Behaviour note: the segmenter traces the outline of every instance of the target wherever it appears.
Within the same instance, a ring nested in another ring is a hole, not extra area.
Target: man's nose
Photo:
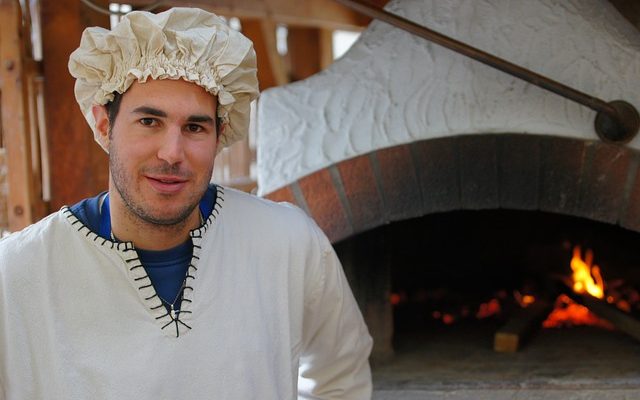
[[[171,165],[181,162],[184,158],[184,136],[183,138],[181,127],[177,126],[170,126],[162,137],[159,149],[157,154],[158,158],[165,161]]]

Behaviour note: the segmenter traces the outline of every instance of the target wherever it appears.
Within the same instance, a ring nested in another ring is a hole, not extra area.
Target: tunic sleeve
[[[370,399],[372,391],[371,373],[368,361],[372,345],[372,340],[345,276],[339,260],[333,248],[324,234],[320,233],[320,241],[321,249],[316,260],[309,260],[317,265],[308,266],[310,271],[307,277],[308,286],[313,288],[305,302],[305,313],[303,319],[303,349],[300,361],[298,389],[299,399],[347,399],[351,400]]]

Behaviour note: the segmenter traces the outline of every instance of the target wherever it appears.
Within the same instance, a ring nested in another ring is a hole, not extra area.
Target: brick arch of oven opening
[[[626,147],[601,142],[540,135],[502,134],[473,134],[419,141],[378,150],[340,162],[306,176],[265,196],[269,199],[287,201],[299,205],[311,215],[334,243],[385,224],[445,211],[495,209],[534,210],[579,217],[616,225],[640,233],[640,152]]]

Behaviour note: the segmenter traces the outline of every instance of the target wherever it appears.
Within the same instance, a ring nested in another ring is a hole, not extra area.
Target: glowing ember
[[[479,308],[476,314],[476,318],[481,319],[487,318],[492,316],[497,315],[501,312],[501,306],[498,300],[494,298],[489,301],[485,303],[480,304]]]
[[[520,307],[525,308],[534,303],[535,303],[535,296],[527,294],[525,295],[521,294],[520,292],[516,290],[513,294],[514,298],[516,301],[520,306]]]
[[[596,265],[592,265],[593,259],[593,253],[591,250],[587,250],[583,261],[581,254],[581,250],[579,246],[575,246],[573,250],[573,257],[570,265],[573,272],[573,290],[577,293],[582,294],[587,293],[597,298],[604,299],[604,282],[600,272],[600,268]]]
[[[447,325],[449,325],[455,322],[455,317],[452,315],[447,313],[442,316],[442,321]]]
[[[585,307],[576,303],[567,296],[563,294],[557,298],[554,309],[543,323],[543,327],[548,328],[555,328],[567,326],[577,326],[581,325],[598,326],[607,329],[615,329],[608,321],[600,319]]]

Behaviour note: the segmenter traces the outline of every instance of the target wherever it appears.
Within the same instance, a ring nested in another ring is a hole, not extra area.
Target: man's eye
[[[202,126],[195,124],[188,124],[186,127],[186,128],[189,132],[194,133],[202,132],[203,130]]]
[[[141,120],[140,118],[140,123],[145,126],[153,126],[155,122],[155,119],[151,118],[142,118]]]

